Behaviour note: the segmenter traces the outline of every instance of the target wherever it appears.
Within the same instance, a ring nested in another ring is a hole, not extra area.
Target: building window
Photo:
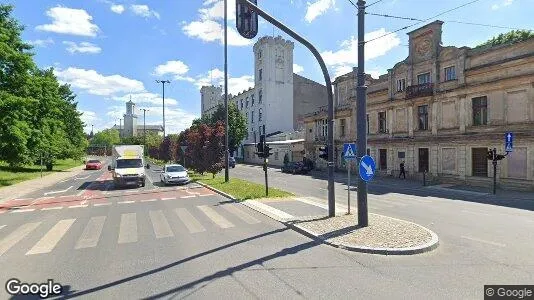
[[[262,69],[259,69],[259,81],[263,80],[262,79]]]
[[[418,81],[418,84],[423,84],[430,83],[431,81],[430,72],[427,73],[421,74],[420,73],[417,77]]]
[[[472,148],[472,176],[483,177],[488,177],[488,165],[487,154],[488,148]]]
[[[445,81],[455,80],[456,78],[455,67],[453,66],[449,66],[451,67],[447,67],[444,69],[445,77]]]
[[[251,111],[251,123],[254,123],[254,111]]]
[[[263,103],[262,102],[262,90],[259,90],[259,104]]]
[[[421,105],[423,106],[418,106],[418,110],[419,130],[428,130],[428,105]]]
[[[258,121],[260,121],[261,123],[262,119],[262,108],[259,109],[258,117]]]
[[[243,99],[241,99],[240,102],[240,107],[242,111],[243,108]]]
[[[387,170],[387,149],[379,149],[379,164],[380,170]]]
[[[482,125],[487,125],[487,99],[486,95],[481,97],[477,97],[472,99],[473,126]]]
[[[262,52],[260,49],[258,52],[258,58],[261,58],[262,56]]]
[[[401,92],[405,90],[406,84],[406,83],[405,79],[398,79],[397,82],[397,92]]]
[[[345,130],[346,120],[345,119],[341,119],[340,122],[340,136],[343,137],[345,136]]]
[[[262,125],[262,127],[263,131],[262,129],[264,136],[265,134],[265,125],[266,124]]]
[[[380,112],[378,113],[379,123],[379,132],[382,133],[386,133],[387,131],[387,125],[386,112]]]
[[[254,106],[255,99],[254,98],[254,94],[252,94],[251,97],[251,105]]]
[[[370,132],[370,118],[368,113],[366,116],[367,127],[366,125],[367,129],[367,134],[371,133]]]

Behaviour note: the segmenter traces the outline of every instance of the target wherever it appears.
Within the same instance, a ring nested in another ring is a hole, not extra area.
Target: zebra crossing
[[[247,208],[236,203],[231,203],[217,206],[205,205],[187,207],[179,207],[172,210],[151,210],[140,212],[131,212],[114,215],[106,215],[92,216],[88,219],[65,218],[51,223],[43,221],[32,222],[16,225],[0,224],[0,259],[11,252],[15,254],[22,253],[27,256],[33,256],[53,252],[63,239],[76,242],[69,246],[77,250],[103,246],[102,239],[103,234],[110,231],[110,228],[116,230],[116,246],[140,242],[147,239],[147,235],[139,235],[140,231],[144,230],[141,220],[145,218],[149,221],[152,238],[157,239],[175,238],[181,234],[199,234],[206,232],[220,230],[230,230],[236,227],[243,227],[261,223],[259,219],[251,214]],[[32,246],[21,251],[12,249],[26,239],[38,241]]]

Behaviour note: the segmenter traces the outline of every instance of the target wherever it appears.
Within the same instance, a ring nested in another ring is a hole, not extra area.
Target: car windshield
[[[100,161],[98,160],[89,160],[88,163],[100,163]]]
[[[170,166],[166,168],[166,172],[181,172],[185,171],[185,168],[182,166]]]
[[[143,167],[142,160],[140,159],[120,159],[116,161],[116,168],[136,168]]]

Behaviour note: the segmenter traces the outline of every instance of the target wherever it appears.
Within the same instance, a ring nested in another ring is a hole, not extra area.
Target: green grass
[[[234,197],[239,201],[241,201],[249,199],[266,198],[265,193],[265,185],[259,184],[236,178],[230,178],[229,182],[225,183],[223,176],[216,176],[213,179],[211,174],[201,175],[193,172],[190,176],[193,181],[199,181]],[[285,197],[289,197],[294,196],[294,194],[275,188],[269,188],[269,194],[268,198]]]
[[[12,185],[16,183],[40,177],[40,165],[30,166],[25,166],[13,169],[3,162],[0,162],[0,187]],[[59,172],[78,166],[82,166],[82,160],[77,160],[68,159],[64,160],[58,160],[54,165],[52,171],[46,171],[46,169],[43,165],[43,176],[54,173]]]

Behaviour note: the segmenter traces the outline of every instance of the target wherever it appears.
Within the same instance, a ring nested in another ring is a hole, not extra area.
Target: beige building
[[[496,148],[500,154],[504,153],[505,132],[514,132],[514,151],[497,164],[497,182],[502,188],[534,189],[534,39],[514,44],[476,48],[441,46],[442,22],[436,21],[409,33],[409,54],[406,59],[398,63],[385,74],[369,83],[367,91],[367,111],[368,151],[375,158],[380,174],[398,176],[400,162],[405,161],[408,176],[419,177],[424,171],[428,171],[429,177],[439,182],[464,183],[491,187],[493,172],[492,162],[486,159],[488,148]],[[316,141],[315,125],[308,119],[306,145]],[[336,113],[336,140],[342,130]],[[354,123],[349,130],[352,139],[356,136],[351,130],[356,127]],[[336,142],[338,157],[340,151]]]

